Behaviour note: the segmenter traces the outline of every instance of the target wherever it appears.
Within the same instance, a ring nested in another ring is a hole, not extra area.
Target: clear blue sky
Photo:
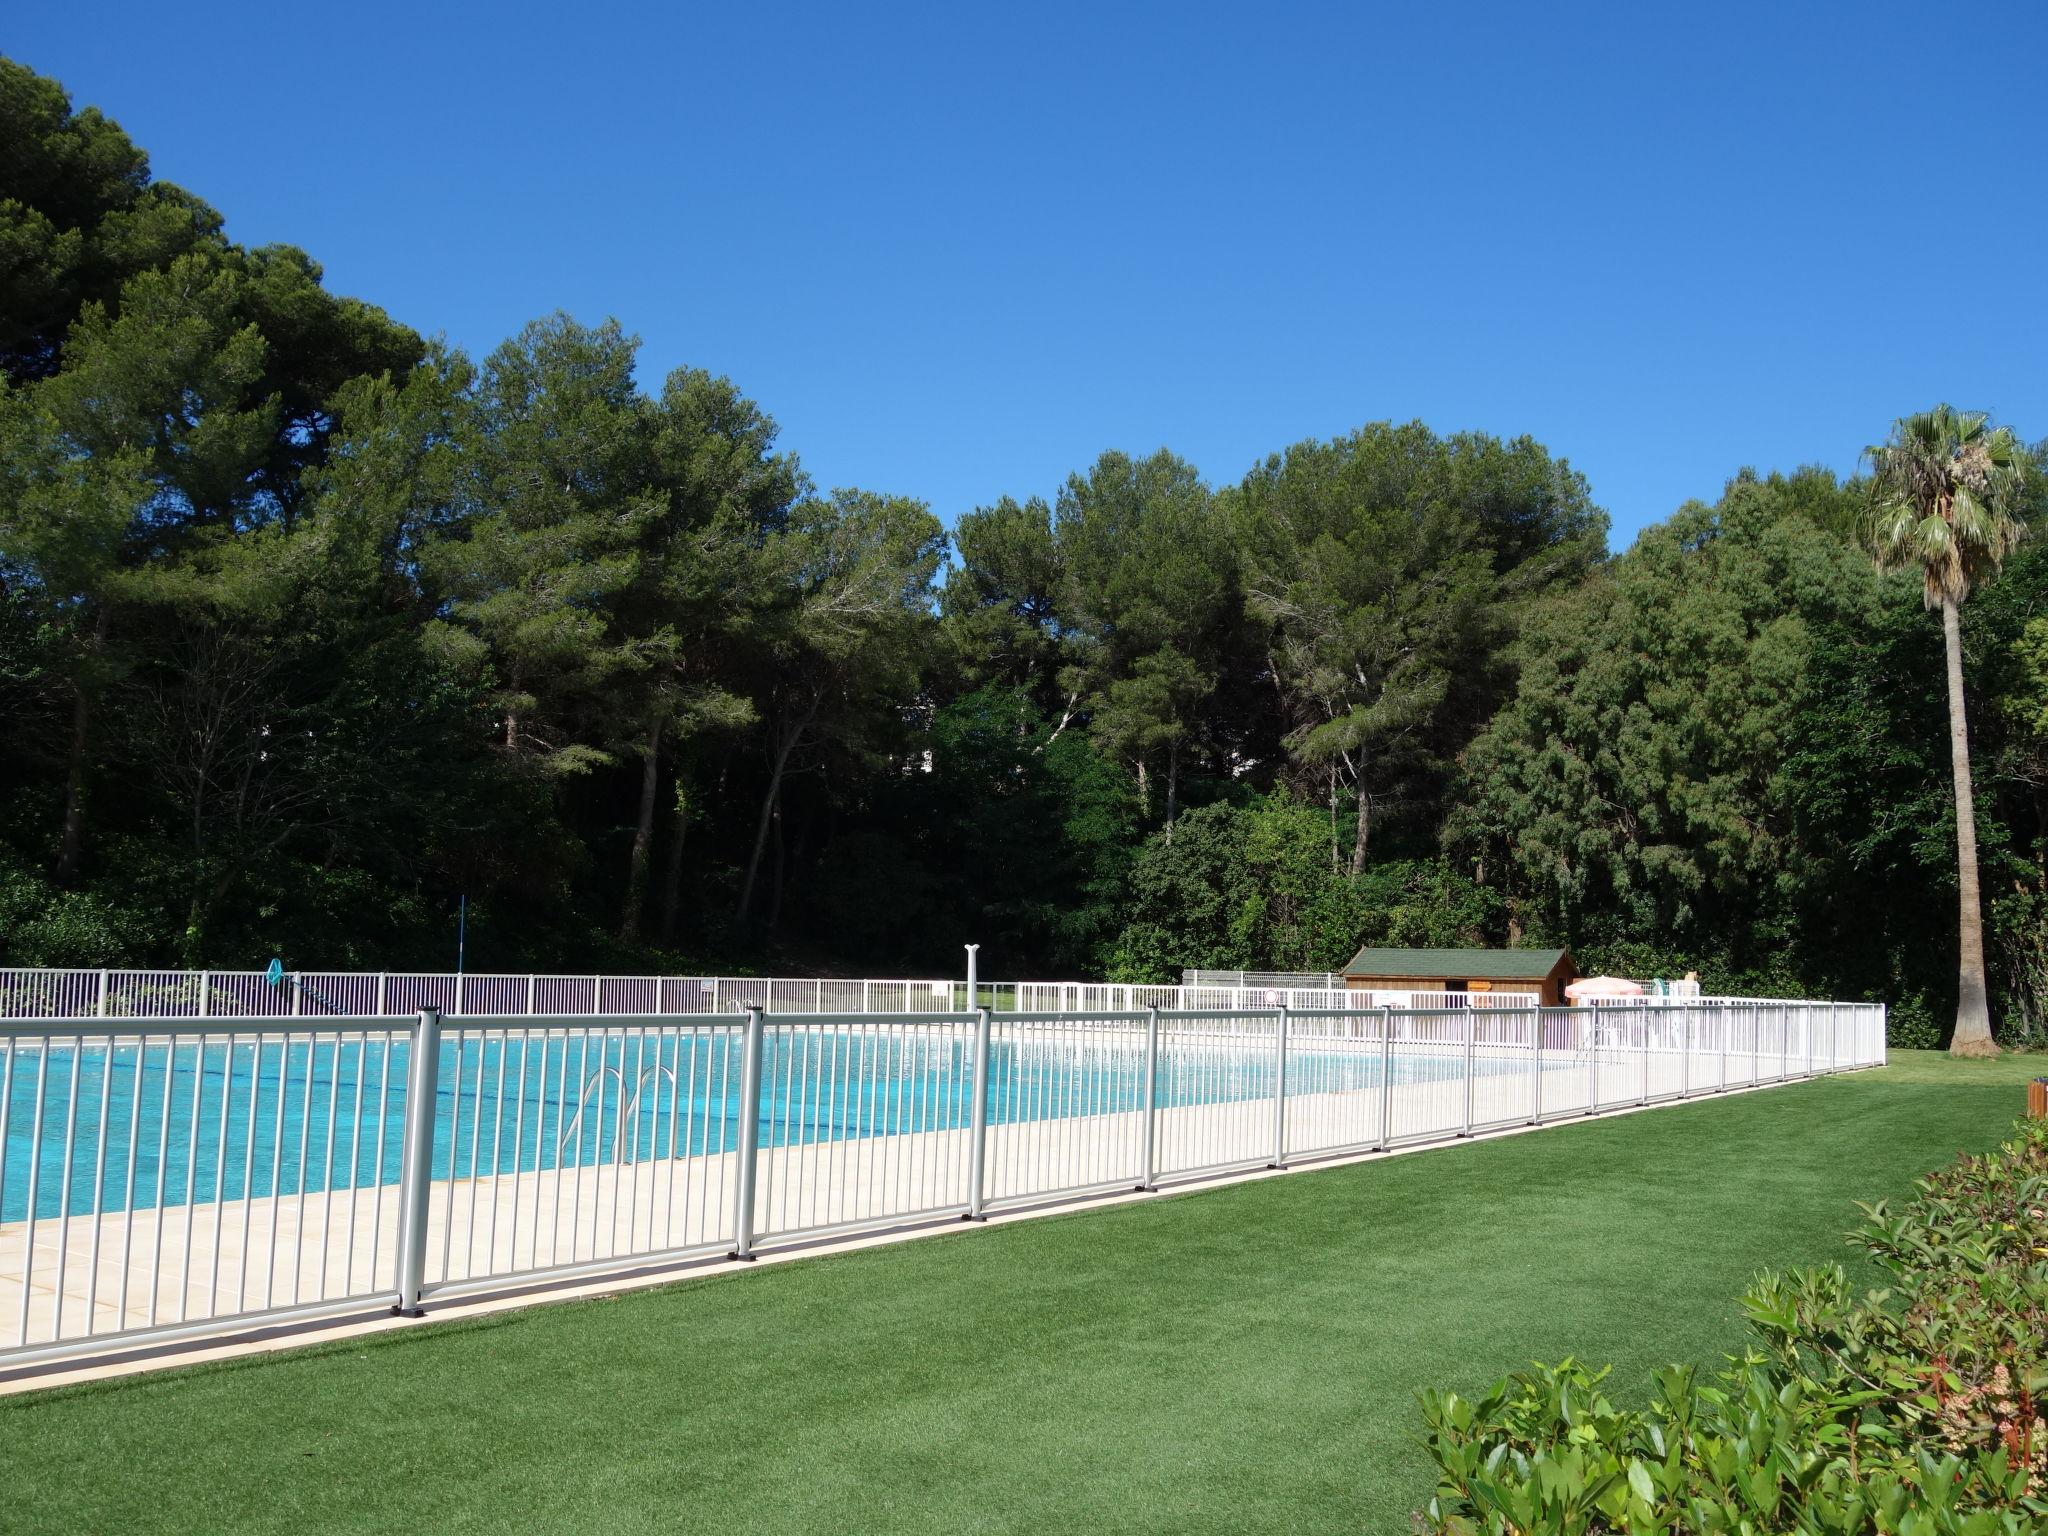
[[[2048,6],[1811,5],[1005,6],[558,5],[116,4],[18,6],[0,46],[114,116],[152,153],[156,169],[222,208],[237,239],[303,245],[332,284],[480,354],[530,317],[561,307],[590,322],[613,314],[642,337],[645,381],[684,361],[728,374],[772,411],[816,480],[918,495],[946,518],[1003,494],[1046,493],[1102,449],[1172,447],[1222,483],[1286,444],[1385,417],[1537,437],[1582,469],[1626,537],[1746,465],[1849,467],[1897,414],[1948,398],[2048,437],[2048,92],[2041,85]]]

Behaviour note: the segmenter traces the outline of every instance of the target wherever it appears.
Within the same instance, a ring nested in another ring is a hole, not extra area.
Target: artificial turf
[[[266,1358],[0,1401],[0,1528],[28,1531],[834,1532],[935,1531],[1402,1532],[1430,1487],[1413,1394],[1428,1384],[1473,1391],[1529,1358],[1614,1361],[1617,1394],[1636,1397],[1649,1370],[1672,1359],[1712,1361],[1744,1340],[1735,1298],[1759,1269],[1841,1258],[1856,1199],[1893,1196],[1957,1151],[1993,1145],[2022,1108],[2021,1081],[2048,1068],[2037,1058],[1978,1063],[1902,1053],[1888,1069],[1505,1139],[986,1230]]]

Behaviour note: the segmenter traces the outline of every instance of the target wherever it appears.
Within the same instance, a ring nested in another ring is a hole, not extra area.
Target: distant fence
[[[274,985],[263,971],[0,969],[0,1017],[125,1018],[385,1016],[430,1007],[462,1015],[738,1014],[755,1005],[776,1013],[945,1013],[986,1005],[1007,1011],[1062,1012],[1292,1008],[1522,1008],[1535,1005],[1537,993],[1504,988],[1473,993],[1413,990],[1348,991],[1343,986],[1193,985],[1020,981],[981,982],[972,999],[962,980],[788,978],[569,974],[288,972]]]
[[[537,1277],[565,1277],[906,1221],[981,1215],[1021,1203],[1251,1166],[1429,1141],[1882,1063],[1885,1010],[1872,1004],[1775,1003],[1562,1009],[790,1013],[445,1015],[431,1006],[397,1017],[65,1017],[0,1023],[0,1367],[386,1306],[404,1310]],[[208,995],[236,999],[245,977]]]

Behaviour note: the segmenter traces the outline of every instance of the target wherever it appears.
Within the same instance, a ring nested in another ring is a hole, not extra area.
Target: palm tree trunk
[[[1958,1006],[1950,1054],[1961,1057],[1993,1056],[1999,1053],[1991,1033],[1987,994],[1977,849],[1962,666],[1959,607],[1952,599],[1943,598],[1940,609],[1946,653],[1950,737],[1957,824],[1960,941]]]

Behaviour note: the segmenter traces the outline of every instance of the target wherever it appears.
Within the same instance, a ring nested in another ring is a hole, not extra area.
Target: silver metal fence
[[[0,1022],[0,1366],[383,1305],[406,1311],[536,1277],[562,1277],[697,1255],[750,1255],[759,1244],[1006,1207],[1230,1169],[1430,1141],[1866,1066],[1884,1061],[1884,1009],[1879,1005],[1765,1002],[1586,1009],[1230,1009],[1007,1012],[802,1012],[456,1015],[431,1003],[381,1018],[118,1017]]]
[[[380,1017],[432,1006],[450,1014],[499,1016],[679,1014],[737,1014],[754,1005],[775,1013],[946,1013],[969,1010],[982,1001],[1010,1011],[1084,1013],[1158,1007],[1171,1010],[1393,1007],[1525,1007],[1534,1003],[1534,993],[1352,992],[1336,986],[1186,985],[1010,981],[984,982],[970,998],[966,982],[956,980],[618,976],[563,974],[287,972],[273,983],[263,971],[46,970],[0,968],[0,1019],[58,1017]]]

